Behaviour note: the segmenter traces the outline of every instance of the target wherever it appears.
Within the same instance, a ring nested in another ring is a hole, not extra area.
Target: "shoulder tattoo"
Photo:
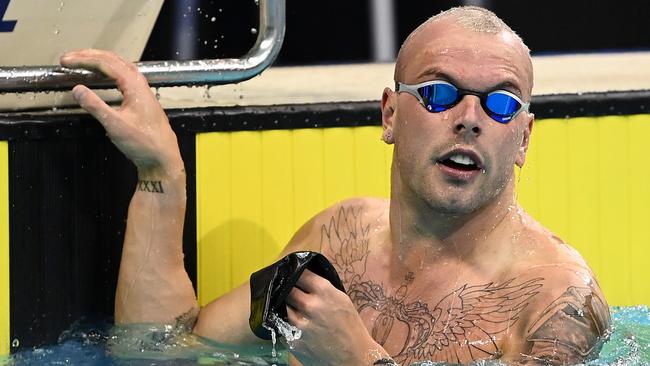
[[[528,344],[528,354],[522,355],[533,363],[550,364],[573,364],[582,362],[591,357],[596,356],[607,336],[610,316],[608,307],[598,294],[588,287],[576,287],[572,286],[550,304],[532,324],[527,330],[526,337]]]
[[[356,275],[361,276],[365,273],[367,260],[369,252],[369,237],[370,225],[366,224],[362,221],[363,207],[341,207],[336,214],[331,217],[327,223],[322,225],[321,230],[321,248],[328,248],[332,256],[332,263],[338,272],[346,286],[351,282],[352,277]]]

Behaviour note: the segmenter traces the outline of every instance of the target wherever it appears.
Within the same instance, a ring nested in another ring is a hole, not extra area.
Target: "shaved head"
[[[441,24],[446,24],[474,32],[485,34],[491,34],[497,36],[504,33],[506,37],[500,38],[510,40],[514,47],[519,48],[519,52],[525,59],[527,76],[530,81],[530,89],[532,89],[532,63],[530,59],[530,51],[521,38],[504,22],[492,12],[484,8],[473,6],[466,6],[464,7],[456,7],[442,12],[430,18],[414,30],[407,38],[401,46],[396,62],[394,77],[394,81],[403,81],[406,75],[404,75],[405,66],[416,50],[414,46],[419,38],[426,37],[436,30],[434,25]]]

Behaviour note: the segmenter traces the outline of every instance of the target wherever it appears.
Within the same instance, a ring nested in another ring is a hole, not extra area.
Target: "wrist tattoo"
[[[154,193],[164,193],[162,182],[160,181],[138,180],[137,189],[139,191]]]

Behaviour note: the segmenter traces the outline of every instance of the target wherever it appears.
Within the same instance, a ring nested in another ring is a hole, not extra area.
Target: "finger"
[[[285,300],[286,304],[290,306],[296,310],[306,315],[308,315],[311,308],[310,305],[310,295],[299,288],[294,287],[287,296]]]
[[[330,282],[322,277],[306,269],[296,283],[296,286],[308,293],[318,293],[323,291],[332,286]]]
[[[72,93],[73,97],[82,108],[87,111],[100,122],[108,133],[110,134],[114,133],[115,127],[115,123],[118,119],[118,112],[109,106],[93,91],[82,85],[78,85],[73,88]]]
[[[293,307],[289,305],[286,306],[287,312],[287,318],[289,321],[289,323],[300,329],[304,329],[308,323],[308,319],[304,314]]]
[[[138,72],[137,68],[133,63],[129,62],[112,52],[89,49],[69,52],[61,57],[60,61],[63,66],[71,68],[82,68],[99,71],[110,78],[114,79],[119,90],[126,91],[134,88],[139,83],[149,88],[145,78]]]

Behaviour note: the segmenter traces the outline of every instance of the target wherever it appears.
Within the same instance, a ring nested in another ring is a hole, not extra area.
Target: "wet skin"
[[[391,201],[360,199],[342,203],[319,215],[304,228],[306,238],[295,241],[305,243],[318,239],[321,251],[332,260],[344,279],[348,293],[371,337],[402,364],[425,360],[465,363],[479,359],[496,358],[515,363],[577,363],[596,351],[609,322],[607,306],[590,270],[577,253],[530,218],[516,203],[514,196],[514,166],[524,164],[534,116],[524,111],[507,125],[496,123],[485,114],[476,96],[466,96],[456,107],[441,113],[428,113],[413,95],[386,90],[382,99],[383,129],[391,130],[394,146]],[[398,81],[413,84],[435,79],[447,80],[461,88],[479,91],[508,90],[528,102],[532,86],[532,71],[528,55],[517,41],[507,33],[494,34],[476,33],[443,21],[424,27],[407,45],[397,72]],[[443,163],[443,158],[454,152],[471,155],[478,162],[476,171],[457,170]],[[330,309],[332,329],[347,325],[336,322],[335,309]],[[310,349],[309,345],[299,344],[298,349]],[[320,238],[315,235],[320,226]]]
[[[598,337],[604,333],[610,320],[607,307],[594,276],[578,254],[523,212],[514,198],[514,166],[524,164],[534,116],[524,111],[506,126],[489,119],[475,96],[465,96],[458,105],[442,113],[428,113],[413,95],[385,90],[382,99],[382,122],[395,144],[390,201],[362,198],[341,202],[319,213],[296,233],[281,255],[298,250],[319,250],[332,261],[346,284],[347,297],[322,278],[306,272],[288,298],[289,321],[304,331],[302,339],[294,343],[292,353],[305,365],[364,365],[389,355],[404,364],[419,360],[441,360],[455,363],[494,357],[515,363],[564,363],[581,361],[598,349]],[[249,289],[247,283],[199,309],[182,262],[182,223],[185,207],[185,176],[176,141],[165,116],[142,76],[129,64],[110,53],[88,50],[65,55],[63,65],[99,69],[117,79],[125,100],[118,110],[111,109],[86,87],[75,87],[75,98],[104,125],[110,138],[138,167],[140,182],[131,202],[116,297],[116,323],[150,322],[173,323],[193,329],[194,333],[226,343],[259,343],[248,328]],[[529,101],[532,85],[531,62],[520,44],[507,33],[489,34],[464,30],[446,19],[426,26],[410,39],[401,55],[396,72],[398,80],[410,84],[436,79],[448,80],[459,87],[479,91],[505,89]],[[459,169],[445,161],[453,152],[472,156],[479,169]]]

